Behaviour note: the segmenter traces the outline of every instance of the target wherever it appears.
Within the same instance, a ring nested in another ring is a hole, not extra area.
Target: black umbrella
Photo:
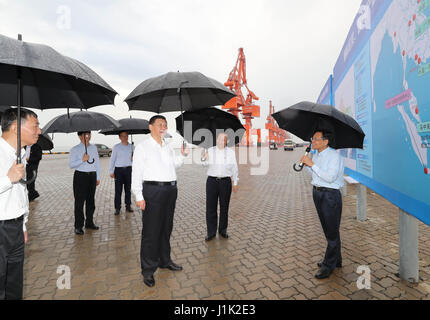
[[[87,109],[94,106],[112,104],[117,93],[99,76],[87,66],[78,61],[60,54],[53,49],[45,45],[22,42],[20,35],[18,41],[0,34],[0,104],[18,107],[17,163],[21,163],[21,137],[20,133],[21,121],[20,106],[39,109],[66,108],[74,108]]]
[[[1,118],[1,114],[5,111],[11,107],[9,106],[0,106],[0,120]]]
[[[240,142],[245,131],[245,129],[238,118],[234,115],[216,108],[206,108],[193,111],[187,111],[183,113],[183,118],[185,122],[190,123],[191,127],[191,132],[186,132],[186,138],[184,135],[182,116],[177,116],[176,121],[177,131],[190,143],[197,145],[206,149],[216,145],[217,133],[222,132],[226,133],[229,141],[228,146],[234,146]],[[202,136],[195,135],[196,132],[201,129],[207,129],[211,136],[205,137],[203,130]]]
[[[125,100],[128,105],[130,110],[138,110],[159,113],[175,111],[186,111],[200,109],[224,104],[237,94],[227,88],[219,82],[206,76],[199,72],[169,72],[169,73],[153,78],[148,79],[144,81],[131,92]]]
[[[149,127],[149,123],[148,121],[143,119],[129,118],[118,120],[119,124],[120,122],[120,127],[116,129],[109,129],[101,130],[99,133],[106,135],[117,135],[122,132],[126,132],[131,135],[136,134],[146,134],[150,133]]]
[[[310,141],[313,135],[316,130],[323,130],[331,132],[334,137],[330,143],[330,147],[335,149],[350,148],[363,148],[363,144],[365,135],[359,124],[350,116],[345,114],[334,107],[329,105],[323,105],[310,102],[301,102],[297,104],[275,113],[272,115],[277,122],[279,127],[293,134],[306,141]]]
[[[105,114],[101,113],[85,111],[80,111],[78,112],[70,113],[58,116],[54,118],[46,124],[42,130],[42,133],[51,133],[60,132],[64,133],[79,132],[83,132],[96,130],[111,129],[116,129],[120,127],[120,123],[109,116]],[[85,142],[85,153],[87,153],[87,145]],[[94,159],[92,162],[88,161],[88,163],[93,163]]]
[[[118,129],[102,130],[99,133],[106,135],[117,135],[124,131],[131,135],[131,142],[134,146],[133,138],[132,134],[146,134],[150,133],[149,127],[149,123],[147,120],[141,119],[130,118],[132,117],[119,120],[120,125],[122,126]]]
[[[41,147],[42,150],[52,150],[54,147],[53,141],[51,139],[48,134],[42,134],[38,136],[40,137],[36,143],[37,144]]]

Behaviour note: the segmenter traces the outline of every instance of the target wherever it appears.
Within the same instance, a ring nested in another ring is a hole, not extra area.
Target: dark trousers
[[[0,221],[0,300],[13,300],[22,299],[23,295],[23,277],[24,255],[24,243],[23,220],[14,220],[10,221]]]
[[[81,228],[85,225],[89,225],[93,224],[93,216],[95,209],[95,195],[97,179],[96,172],[85,172],[75,171],[73,181],[73,189],[75,201],[74,213],[75,215],[75,228]],[[84,203],[85,205],[85,212],[86,220],[84,217]]]
[[[142,226],[141,253],[140,251],[142,274],[145,276],[151,275],[156,271],[159,266],[163,267],[168,265],[171,261],[170,252],[171,254],[170,238],[172,231],[175,207],[177,196],[177,186],[164,186],[144,184],[143,189],[143,194],[146,204],[145,210],[142,211]]]
[[[125,203],[126,207],[130,207],[131,203],[131,184],[132,170],[132,166],[128,167],[115,167],[114,175],[115,177],[115,196],[114,201],[115,209],[120,209],[121,207],[122,191],[124,187],[125,195]]]
[[[318,215],[328,244],[326,250],[325,256],[322,264],[331,270],[335,270],[336,264],[342,262],[341,250],[340,227],[342,208],[342,197],[339,190],[327,191],[318,191],[314,189],[313,192],[313,198]]]
[[[26,177],[27,181],[33,178],[34,174],[33,175],[34,171],[35,171],[37,175],[38,168],[38,164],[27,164],[26,167]],[[31,197],[36,193],[35,186],[35,181],[34,181],[27,185],[27,187],[29,198],[33,198]]]
[[[229,206],[232,190],[232,185],[231,178],[227,178],[219,179],[212,177],[208,176],[206,184],[206,212],[207,234],[210,236],[216,234],[217,228],[217,210],[218,202],[219,200],[220,207],[219,224],[218,229],[220,233],[227,231],[228,223],[228,212]]]

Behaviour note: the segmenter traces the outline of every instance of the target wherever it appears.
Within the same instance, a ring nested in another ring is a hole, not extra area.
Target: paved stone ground
[[[335,271],[329,279],[319,280],[314,278],[317,268],[316,264],[324,255],[326,243],[312,200],[309,176],[305,173],[294,173],[291,165],[304,153],[302,148],[293,152],[271,151],[269,173],[260,176],[250,175],[250,165],[240,165],[240,190],[232,196],[228,230],[230,238],[226,240],[218,237],[209,243],[205,243],[205,194],[206,168],[195,165],[185,165],[178,170],[179,192],[171,241],[173,260],[185,267],[181,273],[161,269],[155,273],[156,286],[150,289],[143,284],[139,258],[141,230],[141,213],[137,211],[113,216],[114,181],[108,175],[109,158],[102,158],[102,179],[96,193],[95,221],[102,228],[97,231],[87,231],[84,236],[75,236],[74,231],[72,180],[73,171],[68,169],[68,155],[45,155],[41,163],[36,187],[42,196],[32,203],[28,226],[29,240],[25,250],[24,283],[24,299],[287,299],[430,299],[430,227],[419,223],[420,269],[420,284],[411,284],[396,277],[398,269],[398,209],[368,189],[368,222],[358,222],[355,218],[356,192],[354,186],[350,186],[345,197],[341,227],[343,262],[344,267]],[[359,265],[368,265],[371,270],[371,290],[358,290],[356,283],[359,275],[356,271]],[[71,271],[71,289],[57,290],[57,268],[61,265],[69,266]]]

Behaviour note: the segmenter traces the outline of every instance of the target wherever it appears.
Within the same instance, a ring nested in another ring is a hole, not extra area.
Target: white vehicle
[[[295,146],[295,144],[292,139],[287,139],[286,141],[285,139],[284,146],[284,151],[291,150],[289,151],[293,151]]]

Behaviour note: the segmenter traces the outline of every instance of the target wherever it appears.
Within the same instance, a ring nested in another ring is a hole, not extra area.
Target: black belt
[[[115,167],[115,169],[129,169],[130,168],[131,170],[132,166],[128,166],[126,167]]]
[[[157,185],[160,186],[176,186],[177,184],[177,182],[175,181],[166,182],[152,181],[144,181],[143,184]]]
[[[329,192],[340,191],[337,189],[324,187],[320,187],[314,186],[313,189],[317,191],[324,192]]]
[[[81,171],[77,170],[74,172],[76,172],[89,175],[96,174],[96,171],[86,172]]]
[[[218,180],[217,181],[221,180],[230,179],[230,177],[219,177],[207,176],[210,178]]]
[[[0,223],[11,223],[19,221],[22,221],[24,219],[24,215],[20,216],[20,217],[7,220],[1,220]]]

